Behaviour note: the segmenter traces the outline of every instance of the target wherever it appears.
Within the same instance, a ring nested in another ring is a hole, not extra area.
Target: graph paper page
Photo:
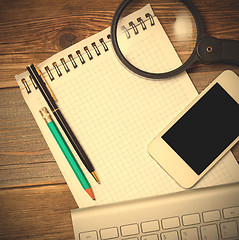
[[[128,71],[118,60],[113,51],[111,41],[106,37],[111,30],[107,29],[55,55],[41,64],[39,66],[56,97],[58,105],[67,121],[92,162],[102,183],[98,185],[82,164],[72,148],[71,148],[94,191],[96,201],[92,201],[82,188],[40,116],[38,109],[42,106],[46,106],[39,93],[26,94],[24,90],[23,95],[37,122],[79,207],[85,207],[93,205],[103,204],[179,191],[183,190],[149,155],[147,151],[147,144],[198,94],[186,72],[172,79],[156,81],[141,78]],[[140,32],[136,38],[130,39],[136,43],[143,43],[144,39],[150,38],[151,45],[133,44],[138,58],[143,58],[145,52],[151,51],[154,57],[160,57],[157,65],[167,68],[180,61],[177,55],[158,21],[154,28],[148,27],[146,31]],[[238,167],[232,154],[228,153],[196,186],[201,187],[221,184],[229,182],[238,181]],[[64,68],[60,63],[60,58],[67,58],[68,54],[72,54],[78,67],[74,68],[68,59],[67,64],[70,71],[66,72]],[[148,4],[147,6],[129,17],[134,20],[148,12],[153,12]],[[108,50],[101,44],[97,44],[100,55],[92,48],[91,43],[98,42],[102,37],[105,41]],[[59,77],[51,64],[56,61],[63,76]],[[44,66],[49,66],[54,78],[52,82],[45,70]],[[86,62],[82,65],[80,57],[75,52],[81,48],[82,56]],[[87,45],[93,58],[89,60],[87,53],[82,50]],[[20,86],[20,79],[27,76],[23,74],[17,77]],[[154,68],[154,64],[150,63],[150,67]],[[32,96],[37,94],[37,98]]]

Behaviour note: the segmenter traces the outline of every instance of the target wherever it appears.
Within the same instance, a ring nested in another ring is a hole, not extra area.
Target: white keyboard
[[[72,213],[73,224],[76,240],[102,240],[109,239],[132,240],[205,240],[228,239],[239,240],[239,183],[233,184],[225,185],[195,190],[187,190],[182,192],[136,200],[82,209],[73,210]]]

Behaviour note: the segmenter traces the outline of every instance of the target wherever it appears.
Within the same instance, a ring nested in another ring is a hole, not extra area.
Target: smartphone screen
[[[202,173],[239,135],[239,105],[217,82],[206,94],[175,123],[162,137],[163,140],[190,166],[198,175]]]

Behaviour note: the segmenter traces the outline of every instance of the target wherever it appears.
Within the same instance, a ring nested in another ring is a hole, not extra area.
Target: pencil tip
[[[90,173],[92,174],[92,175],[97,182],[98,183],[100,184],[101,183],[100,180],[95,171],[94,171]]]
[[[91,187],[87,188],[89,189],[85,189],[85,190],[94,201],[95,199],[95,197]]]

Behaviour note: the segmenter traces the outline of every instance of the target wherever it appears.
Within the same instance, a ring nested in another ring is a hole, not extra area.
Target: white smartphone
[[[190,188],[217,163],[220,159],[239,139],[239,78],[234,72],[227,70],[221,74],[199,95],[157,136],[152,140],[148,146],[148,152],[161,166],[173,178],[184,188]]]

